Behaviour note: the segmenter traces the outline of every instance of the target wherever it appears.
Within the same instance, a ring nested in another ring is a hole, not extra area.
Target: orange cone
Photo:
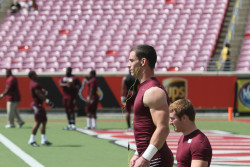
[[[228,107],[228,121],[232,121],[233,117],[233,108],[232,107]]]

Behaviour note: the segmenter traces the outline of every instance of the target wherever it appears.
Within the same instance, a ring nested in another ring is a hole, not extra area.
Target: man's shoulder
[[[155,94],[164,93],[165,94],[164,90],[160,87],[156,86],[151,86],[153,87],[149,87],[145,92],[145,93],[150,94]]]
[[[59,78],[62,79],[68,76],[64,75]]]
[[[96,79],[98,78],[94,77],[92,78],[87,82],[94,82],[98,80]]]
[[[6,81],[13,81],[17,78],[15,77],[11,75],[11,76],[8,77]]]
[[[80,80],[78,76],[72,75],[72,78],[75,80]]]
[[[126,78],[133,78],[133,76],[129,74],[124,77]]]
[[[89,85],[90,84],[94,86],[98,86],[99,83],[96,77],[94,77],[89,81]]]
[[[163,106],[167,107],[164,105],[168,104],[166,103],[166,99],[167,101],[165,93],[161,88],[157,87],[151,87],[146,90],[145,91],[143,97],[143,103],[147,106],[151,108],[158,108],[159,106]]]
[[[35,88],[39,86],[41,85],[37,82],[33,81],[30,82],[30,86],[31,88]]]
[[[197,131],[195,136],[193,136],[192,140],[193,138],[194,143],[205,143],[209,142],[208,138],[202,131],[198,130]]]
[[[149,87],[147,88],[154,87],[160,87],[163,85],[154,77],[152,77],[148,79],[141,84],[145,85],[145,87]]]

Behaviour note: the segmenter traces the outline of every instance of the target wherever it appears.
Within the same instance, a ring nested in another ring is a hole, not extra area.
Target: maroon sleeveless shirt
[[[165,89],[161,83],[154,77],[153,77],[143,82],[140,86],[140,88],[136,97],[134,105],[134,119],[133,126],[135,139],[138,153],[139,153],[140,157],[147,148],[150,143],[150,140],[156,128],[156,127],[153,122],[149,108],[144,106],[143,102],[143,98],[145,91],[152,87],[158,87],[162,89],[166,94],[168,102],[169,104],[169,100],[168,95]],[[166,142],[165,142],[162,147],[155,155],[150,162],[151,164],[153,163],[158,166],[156,167],[168,167],[173,166],[173,155]]]

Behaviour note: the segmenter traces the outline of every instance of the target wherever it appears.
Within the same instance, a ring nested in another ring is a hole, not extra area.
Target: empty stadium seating
[[[37,0],[39,11],[24,14],[8,15],[0,26],[0,60],[1,58],[0,70],[7,68],[12,68],[18,71],[27,71],[30,69],[47,72],[62,72],[67,66],[71,66],[78,71],[88,71],[93,68],[99,71],[122,71],[127,72],[126,64],[130,48],[134,45],[141,44],[149,44],[155,47],[160,60],[156,65],[156,71],[166,71],[171,68],[183,71],[202,71],[206,70],[209,60],[213,52],[227,6],[228,0],[175,0],[174,2],[163,0],[94,0],[75,1],[63,0]]]
[[[244,40],[242,44],[242,45],[238,61],[236,68],[236,71],[249,71],[250,69],[250,46],[249,48],[250,42],[250,17],[249,17],[247,26]]]

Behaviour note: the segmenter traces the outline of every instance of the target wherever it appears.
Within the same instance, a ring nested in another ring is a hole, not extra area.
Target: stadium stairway
[[[235,29],[234,36],[232,36],[231,45],[231,52],[232,70],[234,71],[236,68],[236,66],[240,52],[241,46],[244,39],[245,32],[248,21],[248,17],[250,12],[249,7],[250,9],[250,1],[243,0],[238,14],[238,19],[235,25]],[[236,3],[236,0],[230,0],[228,6],[223,23],[221,30],[220,35],[217,42],[216,49],[215,49],[213,57],[209,63],[208,71],[214,71],[218,70],[216,65],[216,61],[220,58],[224,43],[226,39],[226,36],[228,32],[229,25],[233,15],[233,9]]]
[[[208,68],[208,71],[217,71],[216,59],[217,60],[218,60],[221,54],[221,52],[223,48],[223,44],[225,40],[226,34],[227,34],[231,19],[233,14],[233,10],[236,2],[236,0],[230,0],[228,4],[227,11],[226,11],[222,26],[220,32],[219,38],[218,38],[217,42],[212,59],[210,60]]]
[[[244,39],[245,34],[248,22],[248,18],[250,13],[250,1],[248,0],[243,0],[242,3],[241,9],[239,11],[239,16],[238,21],[235,28],[235,34],[233,39],[231,42],[231,53],[232,69],[235,70],[236,68],[236,64],[237,64],[241,49],[242,44]]]
[[[2,22],[7,15],[9,8],[12,2],[11,0],[0,0],[0,23],[2,23]]]

